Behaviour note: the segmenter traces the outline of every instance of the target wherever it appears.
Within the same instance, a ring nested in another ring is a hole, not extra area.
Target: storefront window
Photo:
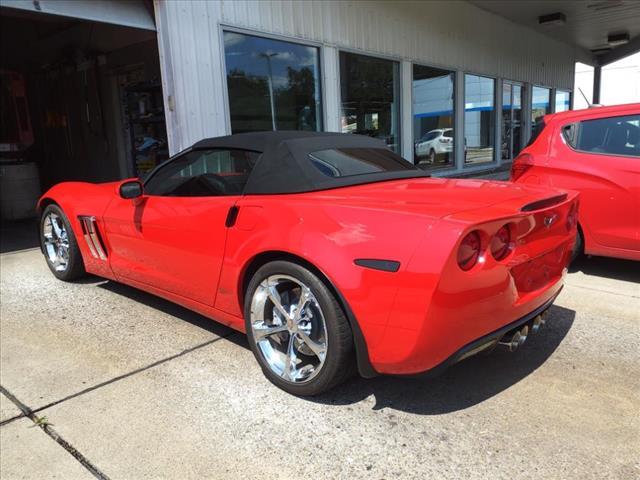
[[[472,165],[494,161],[495,127],[495,79],[472,75],[465,75],[465,114],[464,123],[465,145],[465,165]]]
[[[502,127],[501,148],[501,159],[504,161],[510,161],[521,151],[521,145],[522,103],[522,85],[508,81],[503,81]]]
[[[413,65],[413,119],[414,163],[423,168],[432,168],[451,167],[454,163],[454,90],[455,73],[445,70],[418,65]]]
[[[570,108],[570,92],[560,90],[556,90],[555,103],[555,112],[559,112],[568,111]]]
[[[225,58],[232,133],[271,130],[305,130],[316,131],[322,129],[322,121],[320,85],[319,48],[232,32],[224,32]]]
[[[340,70],[342,115],[341,120],[342,132],[366,135],[381,139],[395,152],[400,153],[399,117],[399,64],[393,61],[344,52],[340,52]]]
[[[531,123],[533,132],[533,130],[538,119],[552,112],[551,109],[550,96],[551,90],[547,88],[533,86],[532,89]]]

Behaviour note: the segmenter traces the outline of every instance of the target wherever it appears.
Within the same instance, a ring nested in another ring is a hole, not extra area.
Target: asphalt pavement
[[[208,319],[130,287],[92,277],[75,284],[59,282],[50,274],[38,249],[1,254],[0,315],[0,475],[3,480],[61,478],[161,479],[220,478],[364,478],[627,479],[640,478],[640,264],[602,258],[582,259],[573,269],[544,329],[513,354],[502,351],[461,362],[436,379],[356,378],[319,398],[299,399],[276,389],[261,375],[243,336]]]

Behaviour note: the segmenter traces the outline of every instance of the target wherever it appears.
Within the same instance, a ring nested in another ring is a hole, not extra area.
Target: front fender
[[[84,238],[78,215],[95,216],[97,226],[100,232],[104,233],[103,214],[116,193],[119,182],[114,182],[102,184],[95,184],[83,182],[63,182],[52,187],[42,195],[37,204],[37,210],[40,215],[48,204],[55,203],[61,208],[68,219],[78,244],[86,270],[91,273],[108,278],[114,278],[108,262],[93,257]],[[102,234],[102,239],[107,245],[108,251],[108,239]]]

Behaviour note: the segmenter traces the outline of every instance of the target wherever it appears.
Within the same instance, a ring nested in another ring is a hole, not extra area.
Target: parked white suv
[[[432,130],[423,135],[423,137],[415,143],[415,161],[417,164],[419,160],[426,157],[429,164],[435,163],[436,155],[450,153],[453,151],[453,129],[450,128]]]

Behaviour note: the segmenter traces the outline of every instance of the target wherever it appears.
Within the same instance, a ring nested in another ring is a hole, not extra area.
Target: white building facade
[[[202,138],[254,130],[295,129],[359,133],[380,138],[405,158],[439,175],[467,175],[506,167],[528,139],[535,117],[571,107],[575,61],[589,61],[588,52],[541,34],[465,2],[451,1],[412,2],[396,1],[220,1],[198,2],[156,0],[154,4],[170,152],[177,153]]]

